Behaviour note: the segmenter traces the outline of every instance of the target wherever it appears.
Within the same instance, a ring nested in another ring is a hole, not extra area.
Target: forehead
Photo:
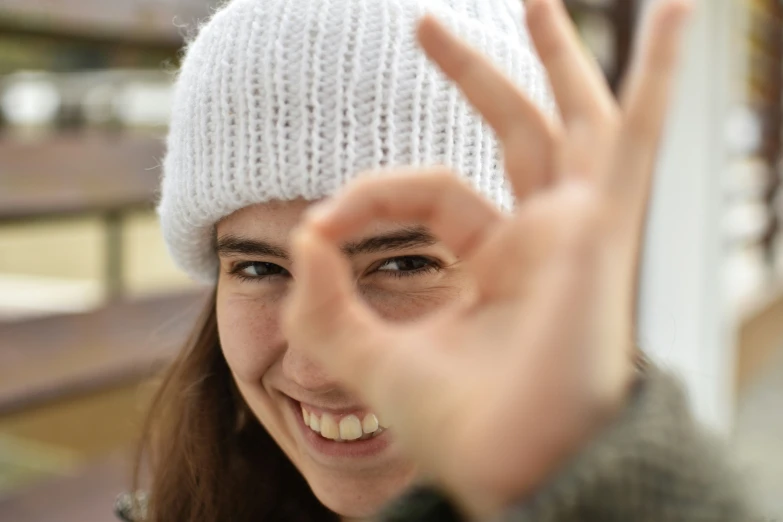
[[[270,236],[286,236],[298,223],[303,214],[314,202],[298,199],[290,201],[273,201],[257,204],[242,208],[219,221],[216,226],[218,235],[229,234],[253,237],[260,235]]]
[[[261,239],[285,243],[293,229],[298,225],[306,210],[318,202],[299,199],[287,201],[273,201],[251,205],[243,208],[220,220],[216,225],[217,237],[230,234],[251,239]],[[368,225],[363,231],[361,235],[381,234],[398,230],[409,223],[399,223],[378,221]]]

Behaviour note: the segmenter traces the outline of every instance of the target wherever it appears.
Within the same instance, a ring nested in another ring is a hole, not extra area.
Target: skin
[[[430,17],[418,27],[421,46],[494,129],[504,147],[507,172],[519,204],[514,213],[504,216],[446,169],[403,171],[394,176],[360,178],[333,199],[307,212],[302,226],[295,228],[308,204],[300,202],[259,205],[236,213],[218,224],[218,240],[229,235],[274,242],[292,252],[291,260],[251,258],[281,265],[294,276],[244,283],[230,273],[239,256],[222,252],[217,316],[223,348],[240,389],[257,416],[309,482],[318,498],[334,511],[354,518],[369,515],[417,476],[425,476],[449,492],[469,514],[481,519],[495,514],[534,491],[614,417],[624,403],[633,377],[631,358],[638,258],[654,163],[688,4],[685,0],[660,0],[654,6],[622,100],[615,102],[593,60],[586,57],[560,0],[527,0],[527,21],[532,39],[547,70],[560,111],[558,118],[548,118],[496,68]],[[280,394],[338,405],[368,404],[390,422],[396,448],[381,462],[325,466],[311,456],[297,438],[292,413],[286,410]],[[394,282],[371,268],[389,254],[346,257],[339,249],[358,239],[395,230],[402,223],[424,226],[442,242],[432,247],[452,262],[445,271]]]
[[[346,459],[336,464],[319,457],[301,437],[300,430],[285,396],[325,408],[337,410],[348,407],[367,409],[356,396],[348,392],[308,355],[308,350],[297,343],[291,343],[283,333],[280,324],[282,304],[296,278],[295,260],[290,257],[291,235],[310,203],[301,200],[261,204],[245,208],[222,220],[216,228],[220,267],[217,297],[217,316],[222,348],[241,393],[262,424],[304,476],[320,501],[335,512],[352,517],[365,517],[372,514],[410,483],[416,473],[414,463],[393,446],[379,456],[368,459]],[[447,304],[466,299],[470,292],[470,279],[465,269],[450,250],[425,231],[394,223],[376,223],[345,241],[359,247],[364,240],[373,239],[377,251],[357,248],[344,258],[352,273],[352,279],[365,303],[387,321],[406,323],[423,318]],[[282,252],[263,251],[258,244],[263,242]],[[400,238],[408,238],[405,245],[400,244]],[[398,238],[397,242],[390,241],[390,235]]]

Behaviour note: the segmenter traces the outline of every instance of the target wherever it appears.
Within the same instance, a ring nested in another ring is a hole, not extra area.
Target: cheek
[[[216,310],[219,335],[222,348],[229,366],[238,379],[248,382],[258,382],[268,369],[282,354],[283,343],[279,326],[279,305],[268,301],[243,297],[228,297],[222,300],[219,296]]]

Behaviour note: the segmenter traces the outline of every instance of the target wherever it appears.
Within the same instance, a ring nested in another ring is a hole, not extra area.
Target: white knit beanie
[[[272,200],[317,199],[328,196],[365,171],[398,166],[448,165],[471,182],[476,189],[505,210],[514,203],[504,175],[502,156],[493,133],[420,49],[415,38],[415,25],[425,12],[431,13],[489,57],[548,112],[552,107],[547,80],[522,21],[522,0],[233,0],[216,13],[188,47],[176,84],[159,211],[165,241],[176,263],[195,279],[204,282],[216,281],[218,262],[214,247],[216,222],[245,206]]]

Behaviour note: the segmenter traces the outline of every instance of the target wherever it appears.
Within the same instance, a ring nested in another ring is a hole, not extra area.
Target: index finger
[[[570,126],[576,122],[586,121],[591,124],[601,124],[607,115],[611,113],[614,100],[597,63],[589,57],[580,41],[578,32],[570,17],[562,0],[530,0],[527,4],[527,24],[533,41],[550,78],[553,91],[566,127]]]
[[[342,193],[323,204],[316,206],[308,216],[309,224],[318,228],[320,234],[334,242],[346,240],[376,221],[416,222],[426,226],[458,257],[469,257],[477,246],[481,244],[494,225],[504,219],[499,209],[482,197],[463,181],[445,168],[437,168],[424,173],[417,171],[400,171],[391,175],[361,178],[352,184]]]
[[[472,48],[429,15],[422,19],[418,29],[419,42],[429,58],[439,66],[443,73],[453,81],[470,103],[492,128],[503,145],[507,173],[517,199],[521,199],[532,190],[548,181],[552,173],[552,153],[555,142],[555,126],[528,97],[503,73],[484,56]]]

